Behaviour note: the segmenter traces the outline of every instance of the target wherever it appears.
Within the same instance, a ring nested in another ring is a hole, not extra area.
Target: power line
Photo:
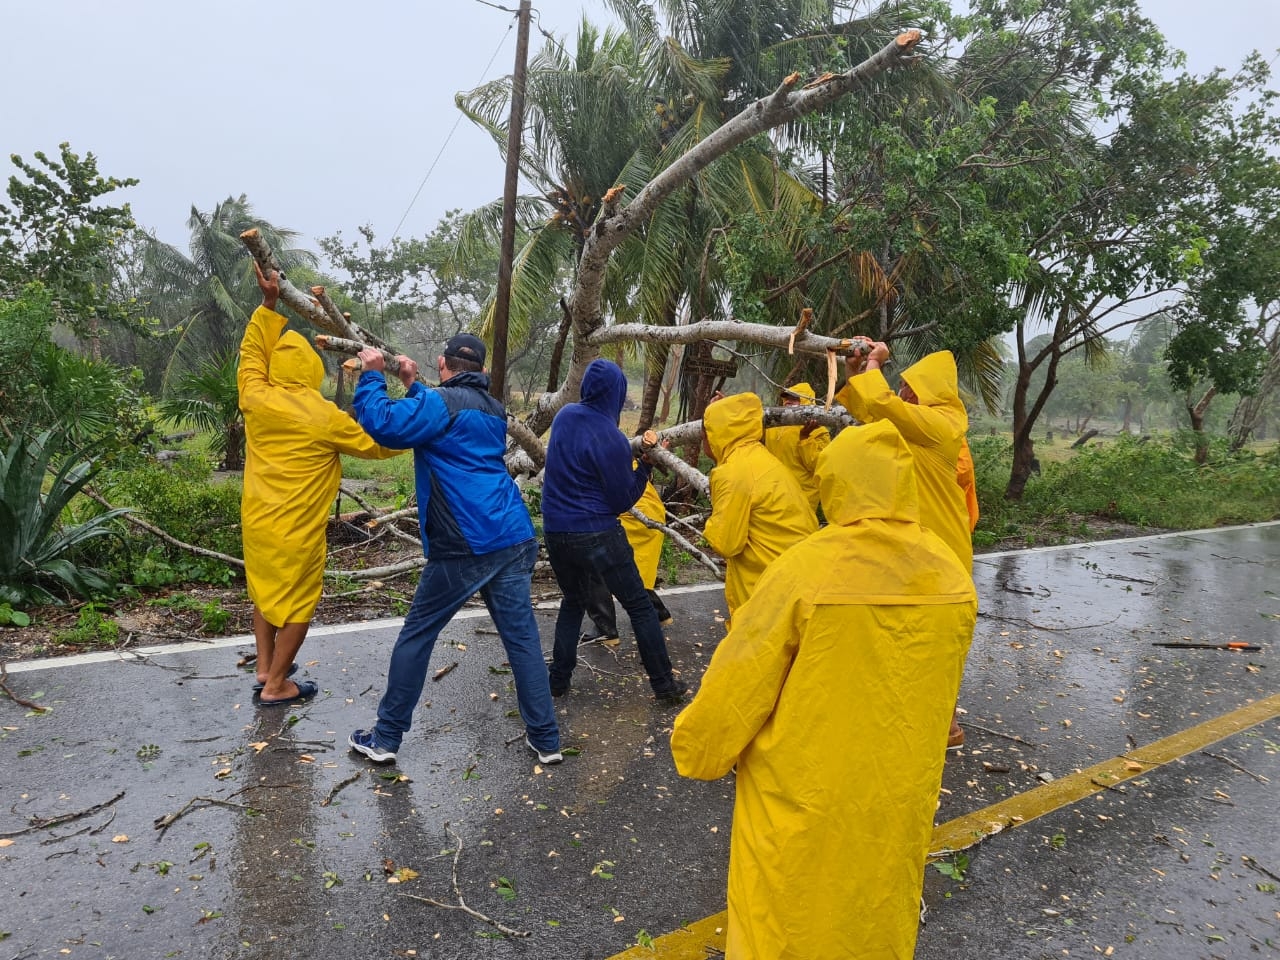
[[[460,109],[453,125],[432,162],[391,235],[391,239],[395,239],[446,149],[447,149],[463,118],[463,114]],[[500,40],[476,85],[482,84],[515,25],[514,21]],[[475,1],[502,11],[508,9],[482,0]]]

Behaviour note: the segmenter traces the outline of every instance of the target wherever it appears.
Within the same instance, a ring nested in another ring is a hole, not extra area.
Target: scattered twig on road
[[[0,691],[3,691],[11,700],[19,705],[38,712],[43,713],[50,712],[50,708],[39,705],[17,696],[8,686],[7,664],[0,660]]]
[[[323,807],[329,806],[340,791],[361,778],[363,770],[357,772],[339,782],[331,789],[326,797],[318,804]]]
[[[1042,747],[1043,745],[1026,740],[1016,735],[1008,734],[981,726],[966,719],[961,725],[990,735],[1002,738],[1028,746],[1033,747]]]
[[[450,664],[437,670],[431,678],[433,682],[437,682],[453,670],[459,666],[459,661],[455,661]]]
[[[9,838],[67,823],[93,814],[109,807],[116,803],[126,795],[126,791],[121,791],[109,800],[92,806],[82,811],[48,818],[30,817],[28,826],[20,830],[9,832],[0,833],[0,837]]]
[[[1265,875],[1273,880],[1280,881],[1280,876],[1265,868],[1260,865],[1255,858],[1247,855],[1242,855],[1241,859],[1244,864],[1250,868]]]
[[[1246,774],[1258,782],[1264,784],[1270,783],[1269,778],[1252,772],[1228,756],[1207,751],[1202,751],[1203,755],[1224,761],[1234,768]]]
[[[1049,632],[1067,632],[1085,629],[1096,629],[1107,626],[1115,622],[1119,615],[1105,622],[1065,626],[1051,626],[1039,623],[1025,618],[1001,616],[979,610],[978,617],[1009,623],[1023,625],[1034,629]]]
[[[408,894],[401,894],[403,897],[427,903],[448,910],[459,910],[494,927],[506,935],[525,939],[530,936],[530,932],[513,929],[467,905],[461,893],[458,875],[458,866],[463,847],[462,838],[445,822],[445,829],[456,843],[452,866],[452,888],[457,904],[449,904],[430,898]]]
[[[1123,795],[1128,791],[1121,786],[1116,784],[1108,784],[1096,778],[1091,778],[1090,781],[1092,784],[1110,791],[1114,791]]]
[[[157,839],[161,838],[170,826],[192,809],[199,809],[196,804],[201,803],[206,805],[227,807],[231,809],[252,810],[249,805],[211,797],[197,796],[188,801],[184,806],[175,812],[157,817],[154,822],[154,828],[160,831]]]

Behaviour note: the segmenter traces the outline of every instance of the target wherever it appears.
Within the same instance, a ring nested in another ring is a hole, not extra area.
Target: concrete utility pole
[[[493,341],[490,361],[491,395],[505,403],[505,381],[510,299],[515,236],[515,204],[517,192],[526,82],[526,71],[531,8],[531,0],[521,0],[518,13],[518,30],[508,136],[501,243],[493,329]]]

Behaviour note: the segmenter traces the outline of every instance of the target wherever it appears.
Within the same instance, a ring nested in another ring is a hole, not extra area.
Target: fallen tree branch
[[[132,513],[124,513],[123,517],[127,522],[177,548],[190,553],[219,561],[243,569],[245,564],[242,559],[184,542]],[[114,507],[100,494],[87,486],[80,491],[91,499],[110,510],[119,509]]]
[[[86,809],[73,813],[48,818],[30,817],[28,826],[16,831],[0,833],[0,837],[9,838],[40,830],[46,829],[76,820],[94,814],[115,804],[126,795],[125,791],[121,791],[109,800],[92,806]]]
[[[1025,740],[1019,736],[1004,733],[981,726],[966,719],[961,725],[990,735],[1002,738],[1025,745],[1033,747],[1040,747],[1044,745]]]
[[[50,712],[52,708],[41,706],[18,696],[8,687],[7,663],[0,661],[0,690],[10,698],[15,703],[28,709],[43,713]]]
[[[457,904],[449,904],[431,898],[408,894],[400,894],[404,897],[433,905],[448,910],[459,910],[494,927],[505,935],[521,938],[530,937],[530,932],[513,929],[467,905],[461,892],[458,876],[458,865],[463,847],[463,842],[460,836],[453,830],[447,821],[444,827],[456,844],[452,866],[452,888]]]
[[[651,529],[658,529],[668,536],[681,548],[696,558],[715,574],[719,580],[724,580],[724,571],[713,559],[668,525],[647,516],[636,507],[631,507],[629,513]]]
[[[154,828],[160,831],[157,839],[161,838],[170,826],[187,813],[194,809],[201,809],[195,806],[198,802],[212,806],[219,806],[233,809],[252,810],[253,808],[248,805],[212,797],[196,796],[191,799],[181,808],[175,812],[157,817],[154,822]]]

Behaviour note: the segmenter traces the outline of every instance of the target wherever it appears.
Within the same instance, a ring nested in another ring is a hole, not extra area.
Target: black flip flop
[[[267,706],[271,707],[303,702],[316,696],[318,692],[318,686],[315,682],[306,680],[294,681],[299,693],[293,696],[276,700],[269,700],[258,697],[258,703],[262,706]]]
[[[298,671],[298,665],[296,661],[291,664],[291,665],[285,676],[287,677],[291,677]],[[260,682],[255,682],[252,688],[255,693],[259,693],[264,689],[264,684]]]

